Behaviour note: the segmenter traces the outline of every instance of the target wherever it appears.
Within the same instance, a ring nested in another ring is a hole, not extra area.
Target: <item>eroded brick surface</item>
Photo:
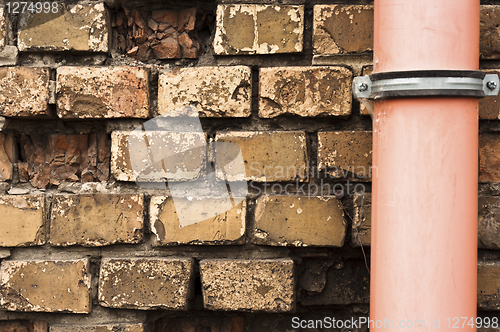
[[[376,170],[372,168],[372,132],[364,131],[343,131],[339,132],[318,132],[318,165],[319,169],[326,169],[333,177],[344,178],[352,177],[360,179],[370,179]]]
[[[496,250],[500,249],[500,199],[497,197],[478,197],[478,242],[479,248],[496,249]]]
[[[217,8],[217,24],[216,33],[213,45],[215,53],[219,55],[250,54],[261,54],[284,53],[302,52],[303,46],[304,14],[304,6],[299,6],[283,5],[279,6],[263,5],[219,5]]]
[[[149,118],[150,108],[148,72],[143,68],[120,66],[122,67],[58,67],[57,72],[57,100],[58,116],[64,118]]]
[[[144,215],[144,198],[142,194],[105,194],[83,195],[68,195],[62,194],[54,196],[52,205],[50,235],[50,244],[58,246],[64,246],[76,244],[86,246],[100,246],[118,243],[139,243],[143,237]]]
[[[0,198],[0,246],[6,247],[25,246],[33,246],[45,244],[45,218],[44,214],[45,208],[45,203],[44,196],[40,195],[2,195]]]
[[[298,283],[300,298],[297,300],[303,305],[309,306],[326,305],[343,305],[369,303],[370,289],[370,276],[368,267],[363,259],[346,259],[334,258],[326,259],[320,258],[318,259],[310,259],[303,261],[300,270],[304,272],[298,276]]]
[[[85,135],[51,135],[47,136],[39,135],[21,135],[21,154],[26,163],[20,163],[21,167],[20,177],[23,176],[22,181],[29,181],[35,188],[45,188],[51,185],[59,185],[62,181],[79,182],[86,182],[103,181],[107,180],[109,176],[110,158],[110,145],[108,135],[104,132]]]
[[[494,134],[481,134],[479,137],[479,182],[500,182],[500,156],[498,152],[500,149],[500,135]]]
[[[334,246],[339,247],[343,245],[346,234],[346,224],[340,202],[336,197],[329,196],[319,197],[300,197],[296,195],[270,196],[265,195],[259,198],[256,202],[254,232],[252,242],[264,245],[293,246]]]
[[[349,115],[351,110],[352,80],[353,76],[351,70],[341,67],[272,67],[260,69],[259,90],[259,117],[272,118],[284,114],[294,114],[306,117],[311,116],[333,116]]]
[[[500,39],[498,38],[500,31],[500,6],[490,5],[481,6],[480,17],[480,54],[482,59],[500,59]]]
[[[478,282],[477,286],[478,290],[478,307],[483,309],[490,310],[500,310],[500,263],[496,262],[478,261]]]
[[[314,8],[314,21],[313,44],[315,54],[336,54],[359,53],[365,52],[373,50],[373,37],[374,15],[373,6],[357,5],[316,5]]]
[[[51,13],[31,13],[27,11],[21,17],[18,27],[18,47],[20,51],[75,51],[108,52],[109,48],[110,23],[108,13],[106,7],[103,2],[91,4],[80,3],[74,6],[66,6],[62,3],[58,3],[57,13],[49,12]]]
[[[6,28],[7,30],[6,17],[3,5],[1,8],[0,6],[0,49],[4,47],[6,44],[6,39],[7,33]]]
[[[113,332],[117,331],[122,332],[144,332],[144,328],[143,324],[108,324],[106,325],[83,326],[67,325],[50,325],[50,332]]]
[[[245,332],[245,318],[237,316],[219,317],[215,316],[207,317],[201,317],[197,315],[196,316],[163,318],[155,322],[156,332],[168,332],[172,331],[181,332],[199,331],[216,332]]]
[[[38,321],[0,321],[0,331],[5,332],[48,332],[48,325],[46,322]]]
[[[0,95],[0,116],[11,117],[26,117],[49,116],[48,106],[49,96],[49,68],[17,67],[0,67],[0,91],[3,91]]]
[[[90,313],[90,280],[88,259],[81,260],[39,261],[3,261],[1,265],[0,307],[10,311],[60,312],[75,313]]]
[[[150,229],[156,237],[157,244],[161,245],[178,244],[230,244],[241,243],[245,233],[246,217],[246,200],[241,200],[234,208],[229,198],[176,198],[175,201],[170,197],[162,196],[152,196],[150,203]],[[219,215],[203,219],[203,216],[215,211],[220,211]],[[181,217],[185,219],[182,225],[179,220],[179,213]]]
[[[354,213],[352,225],[352,241],[353,245],[358,246],[367,246],[371,245],[371,193],[365,193],[361,194],[354,194],[353,200],[354,206]]]
[[[111,160],[111,171],[117,181],[142,181],[147,182],[162,181],[166,179],[176,181],[183,181],[197,179],[205,169],[207,153],[206,148],[206,135],[199,132],[181,132],[149,131],[145,133],[141,131],[114,131],[112,135]]]
[[[200,268],[204,305],[205,309],[214,310],[257,311],[278,312],[285,312],[292,311],[295,305],[294,280],[294,262],[289,259],[279,259],[275,260],[201,260]]]
[[[136,258],[132,259],[102,259],[99,281],[99,301],[101,305],[106,307],[138,309],[142,310],[163,309],[169,309],[184,310],[188,308],[188,301],[191,296],[192,290],[193,259]]]
[[[176,69],[171,72],[164,72],[159,75],[158,107],[160,115],[169,115],[179,113],[172,111],[181,109],[185,106],[194,105],[200,116],[207,117],[248,117],[251,112],[251,88],[252,90],[251,68],[244,66],[226,66],[224,67],[206,67],[184,68]]]
[[[13,132],[6,133],[0,132],[0,181],[7,181],[12,180],[13,172],[13,164],[17,157],[16,150],[16,144]]]
[[[306,132],[296,131],[278,131],[270,133],[262,132],[251,132],[243,131],[241,132],[235,132],[217,133],[215,140],[217,142],[228,142],[237,144],[241,150],[242,155],[245,163],[246,179],[249,180],[270,182],[275,181],[305,180],[307,177],[307,163],[308,157]],[[216,152],[216,160],[223,165],[227,164],[235,157]],[[227,180],[238,181],[244,180],[241,173],[231,173],[231,169],[226,171]],[[217,177],[220,179],[224,178],[221,173],[217,171]]]

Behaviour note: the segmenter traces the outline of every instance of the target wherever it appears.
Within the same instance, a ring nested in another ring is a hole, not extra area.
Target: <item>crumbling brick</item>
[[[351,112],[352,80],[353,76],[351,70],[341,67],[271,67],[260,69],[259,90],[259,116],[265,118],[272,118],[284,114],[294,114],[305,117],[320,116],[348,116]]]
[[[158,106],[160,115],[168,115],[179,113],[172,111],[181,109],[186,106],[194,106],[201,117],[248,117],[251,112],[251,93],[252,87],[251,68],[244,66],[227,66],[225,67],[208,67],[186,68],[177,69],[171,72],[164,72],[159,75],[159,95]]]
[[[17,67],[0,67],[0,101],[0,116],[11,117],[46,117],[50,115],[48,108],[49,94],[49,68]]]
[[[57,99],[58,117],[64,118],[148,118],[150,114],[149,85],[148,73],[144,68],[128,67],[58,67],[57,72]]]
[[[292,311],[295,307],[294,278],[294,264],[292,260],[288,259],[262,260],[245,260],[211,259],[200,261],[200,268],[204,305],[205,309],[212,310],[247,311],[286,312]]]
[[[103,259],[99,277],[99,302],[101,306],[116,308],[124,308],[145,310],[160,309],[166,309],[187,310],[193,289],[192,289],[193,259],[175,258],[132,258],[130,259]]]

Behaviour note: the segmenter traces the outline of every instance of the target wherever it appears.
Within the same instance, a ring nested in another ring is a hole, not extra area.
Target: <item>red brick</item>
[[[7,181],[12,180],[13,170],[13,162],[17,159],[16,150],[16,144],[13,132],[6,133],[0,132],[0,181]]]
[[[500,59],[500,38],[498,38],[500,31],[500,6],[492,5],[481,6],[480,17],[480,54],[482,59]]]
[[[58,67],[57,72],[57,100],[58,116],[64,118],[148,118],[150,114],[149,87],[148,73],[144,68],[124,67]]]

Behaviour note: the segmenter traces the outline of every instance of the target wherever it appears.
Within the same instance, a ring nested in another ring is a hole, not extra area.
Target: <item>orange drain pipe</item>
[[[397,329],[408,331],[454,330],[458,327],[473,330],[477,308],[477,223],[478,147],[478,97],[498,93],[498,78],[486,77],[479,70],[479,0],[375,0],[374,71],[370,81],[354,80],[355,97],[368,97],[374,100],[373,119],[373,169],[371,267],[370,329],[393,331]]]

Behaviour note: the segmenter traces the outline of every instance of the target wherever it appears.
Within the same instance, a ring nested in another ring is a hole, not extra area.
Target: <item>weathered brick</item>
[[[166,178],[170,181],[184,181],[197,179],[205,169],[207,153],[206,148],[206,135],[199,132],[183,132],[149,131],[145,132],[137,131],[116,131],[112,133],[111,160],[111,171],[117,181],[133,181],[150,182],[161,181]]]
[[[256,201],[254,232],[252,242],[257,244],[281,246],[334,246],[339,247],[343,245],[346,234],[346,224],[343,211],[339,200],[333,196],[300,197],[296,195],[270,196],[266,195],[261,197]]]
[[[54,196],[52,205],[50,233],[50,244],[57,246],[79,245],[88,246],[102,246],[117,243],[138,243],[143,239],[144,216],[144,198],[142,194],[112,194],[72,195],[60,194]]]
[[[354,213],[352,225],[352,244],[356,246],[370,246],[371,244],[371,193],[365,193],[361,194],[355,193],[353,198],[354,208]]]
[[[300,294],[299,302],[303,305],[308,306],[331,305],[344,305],[369,303],[370,289],[370,278],[369,269],[364,259],[349,259],[331,258],[329,259],[311,259],[307,260],[299,267],[302,272],[298,277],[298,294]]]
[[[479,115],[480,119],[487,119],[491,120],[492,119],[496,120],[500,119],[500,96],[489,96],[486,98],[479,99]],[[500,74],[500,70],[488,70],[484,73],[491,74]],[[499,23],[500,25],[500,20]]]
[[[169,332],[173,331],[180,332],[203,331],[212,332],[245,332],[245,318],[240,316],[214,316],[212,313],[210,317],[201,317],[198,313],[196,316],[180,317],[167,317],[157,320],[155,324],[155,332]]]
[[[48,106],[49,96],[49,68],[20,67],[0,67],[0,91],[3,91],[0,95],[0,116],[11,117],[26,117],[49,116]]]
[[[60,118],[148,118],[150,114],[148,72],[145,68],[119,66],[121,67],[58,67],[57,72],[57,111]]]
[[[496,249],[500,249],[500,198],[496,197],[478,197],[478,242],[479,248]]]
[[[304,117],[317,116],[342,116],[351,114],[352,88],[353,73],[348,69],[341,67],[270,67],[260,69],[259,90],[259,116],[265,118],[272,118],[284,114],[296,114]]]
[[[160,115],[169,115],[176,112],[172,111],[191,105],[195,106],[200,116],[205,117],[248,117],[251,112],[251,93],[252,87],[251,68],[244,66],[227,66],[223,67],[207,67],[185,68],[176,69],[171,72],[163,72],[159,74],[158,111]]]
[[[292,260],[288,259],[264,260],[221,260],[201,260],[200,268],[204,305],[205,309],[214,310],[285,312],[291,311],[295,308],[294,277],[294,264]]]
[[[232,206],[231,202],[229,198],[198,198],[194,197],[190,199],[184,198],[176,198],[174,206],[174,201],[171,197],[161,196],[152,196],[150,203],[150,229],[156,237],[157,245],[186,244],[234,244],[241,243],[245,234],[246,216],[246,200],[242,200],[239,204],[218,215],[183,227],[179,220],[178,213],[193,216],[197,216],[198,211],[203,214],[204,212],[218,210],[224,211],[226,206]]]
[[[500,156],[497,151],[500,151],[500,135],[494,134],[480,134],[479,137],[479,182],[500,182]]]
[[[372,173],[377,170],[372,168],[372,132],[364,131],[344,131],[340,132],[318,132],[318,168],[327,170],[333,177],[344,178],[351,177],[361,179],[371,179]]]
[[[40,195],[2,195],[0,198],[0,247],[33,246],[45,244],[45,209],[44,196]]]
[[[111,332],[115,331],[126,332],[144,332],[144,328],[143,324],[108,324],[106,325],[83,326],[67,325],[50,325],[50,332]]]
[[[369,115],[371,114],[365,103],[373,103],[373,101],[370,101],[366,100],[364,101],[360,101],[360,114],[363,115]],[[367,66],[369,67],[364,67],[362,70],[362,74],[363,76],[372,74],[373,70],[373,67],[371,66]]]
[[[242,131],[240,132],[221,132],[216,134],[215,142],[228,142],[237,144],[240,148],[245,164],[246,180],[250,180],[268,182],[277,181],[304,180],[307,178],[307,164],[308,160],[307,141],[305,132],[299,131],[278,131],[270,133],[262,132],[252,132]],[[227,156],[223,153],[218,154],[216,151],[216,160],[224,165],[232,160],[232,156]],[[244,180],[241,173],[232,174],[229,170],[226,174],[228,181],[239,181]],[[221,173],[217,171],[217,178],[223,178]]]
[[[482,59],[500,59],[500,40],[498,36],[500,32],[500,6],[492,5],[485,5],[481,6],[480,15],[480,54]]]
[[[6,44],[7,30],[6,14],[5,16],[4,6],[0,7],[0,49],[4,47]]]
[[[26,12],[21,18],[18,27],[18,47],[20,51],[66,51],[109,52],[109,36],[111,32],[109,18],[109,14],[103,2],[98,3],[81,3],[74,6],[67,7],[62,3],[58,3],[58,13],[32,13]]]
[[[125,308],[145,310],[161,309],[187,310],[192,291],[193,259],[135,258],[133,259],[103,259],[101,266],[99,282],[99,301],[102,306],[116,308]]]
[[[14,138],[14,134],[11,132],[6,133],[0,132],[0,181],[7,181],[12,180],[13,170],[13,162],[17,159],[16,152],[16,142]]]
[[[303,46],[304,14],[304,6],[300,6],[282,5],[278,6],[264,5],[218,5],[217,10],[217,25],[215,37],[213,45],[215,53],[219,55],[288,53],[302,52]]]
[[[365,52],[373,50],[373,39],[374,13],[373,6],[359,5],[314,5],[314,18],[313,45],[315,54],[336,54],[359,53]]]
[[[73,313],[90,313],[91,304],[90,297],[90,287],[91,279],[89,273],[89,259],[80,260],[67,260],[27,261],[3,261],[1,265],[0,306],[4,309],[11,311],[60,312]]]
[[[477,286],[478,290],[478,307],[483,309],[490,310],[500,310],[500,262],[480,261],[478,263],[478,282]]]
[[[48,326],[47,322],[37,321],[0,321],[0,331],[5,332],[48,332]]]

